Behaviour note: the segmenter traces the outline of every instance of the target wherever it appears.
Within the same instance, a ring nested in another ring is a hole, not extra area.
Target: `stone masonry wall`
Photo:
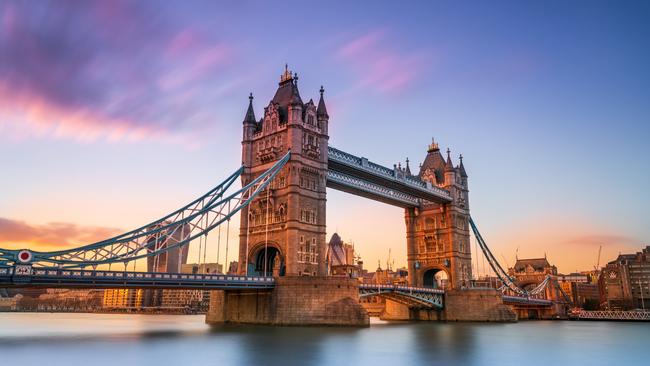
[[[495,290],[484,289],[486,290],[455,290],[447,292],[445,298],[445,305],[443,313],[443,320],[450,321],[470,321],[493,322],[513,322],[517,321],[517,314],[511,310],[509,306],[505,305],[499,292]]]
[[[211,299],[210,308],[206,317],[206,323],[237,323],[283,325],[315,325],[350,326],[369,326],[369,316],[358,300],[358,281],[353,279],[320,277],[278,277],[276,281],[276,287],[271,291],[213,291]]]

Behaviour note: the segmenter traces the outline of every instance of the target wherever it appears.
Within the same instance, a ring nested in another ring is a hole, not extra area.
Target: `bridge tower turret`
[[[459,167],[454,167],[449,150],[447,150],[447,160],[444,159],[436,142],[432,142],[419,172],[419,178],[434,186],[446,189],[451,193],[452,201],[446,204],[440,204],[425,202],[417,209],[406,209],[405,215],[407,230],[407,240],[409,275],[410,284],[416,286],[438,286],[445,280],[441,273],[446,275],[448,283],[442,285],[456,289],[469,286],[472,277],[471,258],[469,235],[469,216],[467,176],[461,160]]]
[[[324,95],[324,89],[322,85],[319,90],[320,94],[320,97],[318,105],[316,115],[317,113],[317,121],[321,129],[323,134],[328,135],[328,129],[329,117],[325,103],[323,93]]]
[[[255,116],[253,106],[253,95],[254,94],[250,93],[249,98],[249,103],[247,111],[243,122],[242,157],[242,164],[246,167],[250,167],[252,163],[252,150],[251,146],[253,142],[253,136],[255,132],[258,122],[255,120]]]
[[[328,118],[321,90],[321,97],[318,108],[311,99],[303,104],[298,88],[298,76],[290,72],[285,65],[276,93],[265,109],[263,118],[255,123],[251,100],[243,128],[242,155],[245,168],[241,183],[246,184],[263,172],[290,150],[291,158],[266,191],[262,192],[251,204],[242,210],[241,215],[238,274],[286,276],[293,275],[326,275],[326,184],[328,137],[327,126]]]

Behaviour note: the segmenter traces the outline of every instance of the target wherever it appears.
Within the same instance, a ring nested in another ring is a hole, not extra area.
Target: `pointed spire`
[[[252,93],[250,93],[249,98],[249,105],[245,116],[244,123],[256,123],[256,121],[253,107],[252,103],[254,98]]]
[[[405,173],[409,175],[409,176],[412,175],[409,164],[410,162],[409,158],[407,156],[406,160],[406,164]]]
[[[320,98],[319,103],[317,109],[317,117],[322,117],[329,118],[325,104],[323,95],[324,93],[324,89],[322,85],[319,91],[320,93]]]
[[[445,167],[445,172],[451,171],[455,170],[454,169],[450,156],[450,150],[448,147],[447,152],[447,159]]]
[[[468,177],[463,164],[463,157],[461,153],[459,157],[460,162],[459,167],[458,166],[460,173],[461,177],[466,178]]]
[[[297,85],[297,78],[296,81],[292,87],[292,95],[290,104],[293,105],[303,105],[303,102],[299,94],[299,91]],[[297,73],[296,76],[297,77]]]

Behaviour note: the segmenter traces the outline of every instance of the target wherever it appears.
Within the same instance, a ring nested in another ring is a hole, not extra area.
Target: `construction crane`
[[[598,253],[597,262],[595,266],[594,265],[594,270],[597,271],[599,271],[600,260],[601,256],[602,244],[601,246],[600,244]]]

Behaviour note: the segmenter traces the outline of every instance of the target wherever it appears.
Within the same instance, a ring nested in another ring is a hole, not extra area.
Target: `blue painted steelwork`
[[[335,171],[327,170],[327,186],[333,188],[358,195],[364,196],[368,198],[405,208],[410,207],[416,207],[420,205],[420,199],[411,195],[373,183],[368,181]]]
[[[533,298],[530,297],[514,296],[503,295],[503,299],[504,303],[509,304],[527,305],[536,306],[550,306],[554,303],[550,300]]]
[[[515,293],[524,297],[529,297],[529,292],[517,286],[514,281],[500,265],[490,250],[480,233],[472,218],[470,216],[469,222],[478,244],[482,251],[490,266],[503,285]]]
[[[557,282],[551,275],[547,275],[541,283],[533,289],[528,291],[516,285],[515,281],[507,273],[501,266],[496,259],[485,242],[471,216],[469,222],[476,239],[482,251],[490,266],[499,279],[503,284],[503,290],[508,289],[517,295],[515,296],[503,295],[504,301],[512,303],[548,306],[552,305],[552,301],[541,298],[548,286],[555,286],[562,294],[566,303],[570,303],[570,299],[557,283]]]
[[[328,185],[336,189],[340,189],[402,207],[418,207],[422,201],[441,203],[448,203],[452,201],[451,192],[421,180],[417,177],[409,176],[396,169],[391,169],[369,161],[364,158],[347,153],[330,146],[328,150]],[[340,185],[341,181],[346,184]],[[387,191],[392,191],[387,195]]]
[[[20,273],[20,266],[5,268],[0,268],[0,287],[90,288],[151,288],[162,289],[166,288],[183,289],[203,289],[207,290],[228,289],[272,289],[275,285],[274,277],[241,276],[229,275],[206,274],[164,273],[88,270],[49,268],[32,268],[27,272]]]
[[[393,285],[371,284],[360,284],[359,289],[360,297],[375,296],[384,296],[399,300],[400,299],[406,300],[411,306],[415,305],[415,306],[419,305],[426,308],[433,308],[442,309],[444,306],[444,291],[439,289]]]
[[[127,264],[138,259],[155,256],[173,249],[188,245],[191,241],[204,235],[230,219],[265,189],[290,158],[290,151],[275,163],[272,167],[242,188],[226,196],[227,191],[243,172],[243,167],[239,169],[220,184],[207,193],[178,210],[149,224],[115,237],[92,244],[71,249],[51,252],[0,249],[0,265],[5,266],[27,264],[38,267],[81,268],[91,266],[95,268],[99,265],[119,263]],[[24,260],[19,256],[25,252],[30,253],[29,260]]]

